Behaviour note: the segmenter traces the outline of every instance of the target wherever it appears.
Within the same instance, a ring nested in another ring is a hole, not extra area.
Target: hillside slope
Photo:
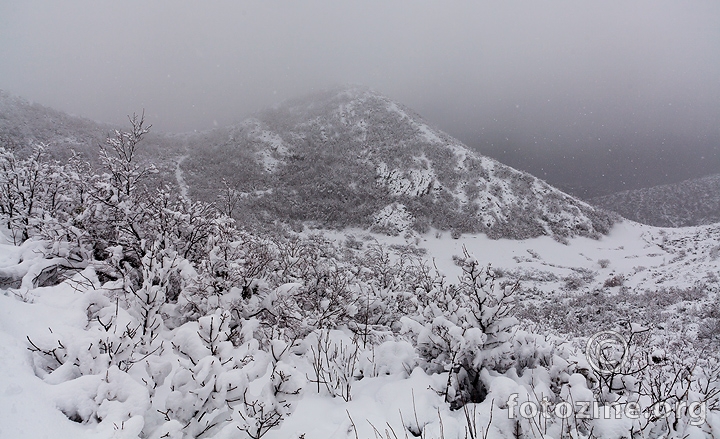
[[[562,239],[576,235],[596,237],[607,232],[615,217],[551,187],[543,181],[471,151],[456,139],[428,125],[416,114],[396,102],[363,88],[343,88],[320,93],[281,105],[233,127],[210,131],[189,140],[189,156],[182,164],[191,195],[207,201],[216,200],[223,180],[238,194],[236,215],[249,223],[264,218],[278,218],[285,221],[307,221],[330,227],[371,226],[394,234],[411,228],[424,232],[431,227],[460,232],[483,232],[494,238],[506,237],[518,239],[547,235]]]
[[[720,173],[701,178],[688,180],[677,183],[621,192],[588,200],[593,204],[618,213],[624,217],[645,224],[662,227],[679,227],[712,224],[720,221]]]
[[[22,157],[32,151],[33,147],[40,144],[45,145],[45,152],[52,158],[62,162],[71,157],[74,152],[94,166],[99,165],[97,160],[100,146],[105,144],[106,139],[113,136],[116,129],[124,131],[128,129],[129,123],[119,127],[74,116],[13,96],[0,90],[0,147],[11,150],[17,155]],[[152,178],[152,186],[175,185],[174,175],[178,158],[184,152],[186,135],[169,135],[152,130],[145,136],[137,152],[138,160],[155,165],[160,172]],[[146,126],[151,125],[153,121],[146,121]]]
[[[60,159],[68,158],[72,149],[90,157],[95,154],[97,147],[114,128],[107,124],[102,124],[85,119],[71,116],[62,112],[12,96],[0,90],[0,138],[5,148],[10,147],[22,153],[34,144],[43,143],[50,145],[52,155]]]

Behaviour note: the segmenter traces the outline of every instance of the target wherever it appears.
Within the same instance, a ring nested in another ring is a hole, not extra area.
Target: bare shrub
[[[572,291],[577,290],[585,285],[585,281],[581,277],[574,273],[564,278],[565,288]]]
[[[619,274],[611,277],[605,280],[603,284],[604,287],[612,288],[613,287],[618,287],[623,285],[625,280],[623,275]]]

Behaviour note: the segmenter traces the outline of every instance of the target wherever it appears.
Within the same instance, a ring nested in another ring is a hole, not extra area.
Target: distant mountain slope
[[[680,227],[710,224],[720,222],[720,173],[701,178],[688,180],[677,183],[621,192],[591,199],[592,204],[614,211],[626,218],[642,223],[662,227]]]
[[[3,147],[12,147],[22,152],[33,144],[40,143],[50,144],[52,154],[58,158],[67,158],[72,150],[89,155],[96,152],[99,144],[103,142],[107,134],[114,128],[109,125],[102,124],[85,119],[71,116],[62,112],[12,96],[0,90],[0,138],[3,142]]]
[[[613,215],[597,209],[550,186],[541,180],[473,152],[452,137],[427,125],[419,116],[396,102],[363,88],[344,88],[324,92],[280,105],[234,127],[214,130],[190,139],[188,156],[181,165],[192,196],[207,200],[216,200],[223,179],[239,193],[238,216],[249,222],[262,218],[278,218],[285,221],[309,221],[331,227],[356,226],[376,228],[399,232],[409,227],[425,231],[430,226],[462,232],[484,232],[495,238],[506,237],[520,239],[549,234],[559,239],[576,235],[596,237],[608,231],[614,219]]]
[[[95,165],[100,145],[104,144],[108,135],[112,135],[115,129],[125,130],[129,129],[129,124],[119,127],[69,115],[59,111],[12,96],[0,90],[0,147],[7,148],[22,156],[31,150],[34,145],[42,143],[47,145],[46,152],[52,157],[59,160],[67,160],[74,151]],[[155,164],[163,173],[154,177],[157,184],[174,184],[174,178],[165,178],[174,174],[177,158],[184,151],[185,135],[169,135],[158,133],[151,129],[138,150],[138,158]]]

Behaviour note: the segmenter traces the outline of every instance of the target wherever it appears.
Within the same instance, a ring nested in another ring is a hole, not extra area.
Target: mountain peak
[[[325,227],[373,227],[393,234],[411,227],[422,232],[432,227],[461,232],[483,232],[494,238],[528,238],[547,234],[561,240],[576,235],[597,237],[608,231],[615,218],[550,186],[543,181],[478,154],[447,134],[430,126],[411,109],[365,87],[351,86],[336,88],[285,102],[233,127],[215,130],[190,140],[189,158],[182,162],[192,194],[200,199],[215,200],[223,180],[241,196],[237,216],[250,223],[262,218],[278,218],[284,221],[312,222]]]

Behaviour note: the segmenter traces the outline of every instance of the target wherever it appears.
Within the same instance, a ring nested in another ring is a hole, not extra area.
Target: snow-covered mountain
[[[720,173],[700,178],[687,180],[678,183],[625,191],[588,200],[593,204],[618,213],[626,218],[646,224],[662,227],[676,227],[704,225],[720,222]]]
[[[263,216],[291,221],[311,221],[327,227],[370,226],[396,234],[410,227],[425,232],[429,227],[460,232],[483,232],[494,238],[507,237],[518,239],[546,235],[562,239],[576,235],[596,237],[607,232],[615,217],[556,189],[541,180],[473,152],[456,139],[429,125],[410,109],[367,89],[355,87],[330,90],[277,106],[233,127],[211,131],[190,140],[189,156],[181,163],[192,196],[208,201],[216,199],[222,179],[238,192],[241,203],[237,213],[242,218]]]
[[[32,144],[41,143],[48,144],[53,155],[58,158],[65,159],[70,155],[71,150],[84,154],[90,159],[97,154],[97,145],[103,142],[106,135],[114,129],[108,124],[104,124],[73,116],[8,94],[0,90],[0,139],[3,147],[23,151],[28,149]]]
[[[226,187],[237,197],[233,212],[236,218],[249,226],[281,220],[288,223],[309,222],[319,226],[336,228],[348,226],[373,227],[393,235],[411,229],[423,232],[431,227],[463,233],[483,232],[494,238],[507,237],[518,239],[546,235],[562,240],[574,236],[600,236],[608,231],[616,217],[555,189],[541,180],[471,151],[459,141],[429,125],[411,110],[387,98],[360,86],[330,90],[287,102],[234,126],[201,133],[171,135],[150,131],[137,153],[140,160],[154,163],[162,172],[155,177],[158,185],[186,185],[191,198],[215,202]],[[0,92],[0,139],[3,147],[22,153],[38,142],[45,144],[51,156],[65,161],[74,151],[95,163],[98,148],[117,127],[72,116]]]
[[[75,116],[14,96],[0,90],[0,147],[13,152],[20,157],[26,156],[38,145],[44,145],[44,151],[50,158],[65,162],[75,153],[83,160],[98,168],[98,153],[108,137],[113,137],[116,130],[123,130],[127,128]],[[175,135],[156,132],[152,129],[144,137],[141,147],[137,149],[136,160],[145,163],[151,163],[160,171],[148,181],[151,190],[157,187],[177,186],[175,173],[178,159],[185,149],[185,134]],[[151,125],[152,121],[146,120],[146,124]]]

